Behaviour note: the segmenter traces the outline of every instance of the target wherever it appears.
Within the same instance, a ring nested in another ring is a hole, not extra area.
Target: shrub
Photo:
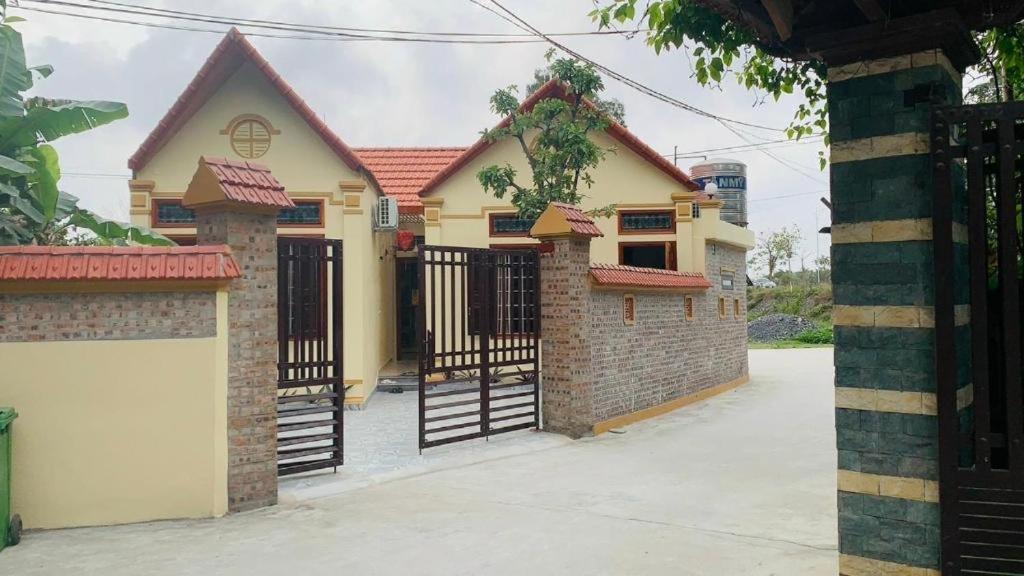
[[[799,342],[809,344],[832,344],[834,339],[832,327],[827,326],[823,326],[815,329],[808,330],[796,336],[794,339]]]

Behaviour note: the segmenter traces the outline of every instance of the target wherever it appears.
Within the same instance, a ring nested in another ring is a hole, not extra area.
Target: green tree
[[[53,71],[51,66],[27,67],[22,36],[10,25],[23,19],[7,16],[7,0],[0,0],[0,244],[80,243],[89,241],[76,228],[86,229],[95,234],[99,243],[133,243],[160,245],[173,245],[169,239],[148,230],[107,220],[78,206],[78,198],[59,189],[61,175],[57,152],[49,143],[61,137],[86,131],[128,116],[126,105],[117,102],[53,100],[23,97],[37,79],[49,76]]]
[[[647,43],[658,53],[674,49],[690,50],[693,74],[699,85],[718,87],[725,76],[731,73],[742,86],[778,100],[784,94],[801,93],[805,100],[798,108],[787,132],[789,138],[798,138],[818,132],[827,135],[826,64],[820,60],[800,61],[773,56],[760,48],[753,33],[693,0],[606,0],[589,14],[602,28],[634,22],[647,28]],[[989,97],[996,92],[1002,93],[998,100],[1011,100],[1024,92],[1024,27],[1017,24],[1008,27],[994,29],[976,36],[985,54],[984,62],[976,71],[988,77],[993,86],[979,89],[968,100]],[[820,166],[825,167],[824,152],[819,152]]]
[[[784,227],[779,230],[761,234],[758,239],[750,258],[750,263],[754,266],[764,267],[767,271],[767,278],[774,279],[782,264],[788,265],[799,249],[801,238],[799,228],[795,224],[792,228]]]
[[[489,165],[478,172],[477,177],[484,190],[500,199],[509,195],[521,218],[535,220],[551,201],[579,205],[586,196],[579,191],[581,185],[589,188],[594,183],[590,171],[601,162],[609,150],[603,149],[590,138],[590,132],[605,130],[609,125],[609,117],[590,103],[603,89],[603,82],[592,66],[570,59],[556,59],[550,65],[552,75],[561,83],[565,97],[552,96],[539,100],[530,110],[522,110],[514,85],[497,91],[490,99],[492,111],[508,121],[495,128],[484,131],[483,137],[491,143],[511,137],[518,142],[531,171],[528,181],[520,179],[516,169],[509,163],[502,165]],[[607,215],[614,207],[607,207],[593,212]]]
[[[599,109],[605,113],[621,125],[626,126],[624,104],[619,100],[615,98],[603,98],[595,94],[591,99],[592,103]],[[551,66],[535,69],[533,81],[526,86],[524,92],[527,96],[535,92],[552,78]]]

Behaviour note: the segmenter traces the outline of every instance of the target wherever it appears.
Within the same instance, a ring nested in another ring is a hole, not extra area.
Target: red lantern
[[[409,230],[398,230],[396,239],[398,248],[403,251],[408,251],[415,248],[415,235],[413,231]]]

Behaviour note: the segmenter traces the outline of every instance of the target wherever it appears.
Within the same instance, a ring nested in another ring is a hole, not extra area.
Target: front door
[[[416,338],[416,309],[418,305],[419,296],[418,291],[419,287],[417,258],[396,258],[396,275],[397,356],[398,360],[415,358],[417,353]]]

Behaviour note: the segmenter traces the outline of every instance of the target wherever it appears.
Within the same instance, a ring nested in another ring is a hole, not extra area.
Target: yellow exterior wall
[[[229,136],[221,133],[235,117],[245,114],[255,114],[267,120],[275,131],[267,154],[252,161],[268,166],[294,200],[324,200],[323,225],[318,227],[280,227],[278,235],[311,235],[344,240],[344,380],[353,387],[348,391],[348,403],[360,403],[372,393],[379,369],[393,358],[394,318],[393,242],[387,246],[389,256],[381,257],[384,251],[376,248],[394,235],[372,231],[373,206],[380,194],[376,187],[346,165],[291,107],[275,88],[250,64],[244,64],[182,127],[135,176],[135,181],[152,181],[152,186],[133,186],[131,217],[133,224],[151,225],[151,199],[181,198],[191,180],[201,155],[219,156],[241,161],[230,146]],[[165,235],[195,235],[195,227],[161,228],[156,230]]]
[[[114,524],[183,517],[199,518],[223,515],[227,510],[227,440],[226,417],[227,379],[227,292],[218,293],[218,336],[213,338],[143,340],[55,341],[0,344],[0,363],[5,367],[0,388],[0,405],[15,406],[20,415],[13,425],[13,512],[20,514],[27,528],[51,528]]]
[[[527,181],[531,172],[516,140],[507,139],[493,145],[430,193],[425,203],[429,212],[431,202],[441,202],[440,226],[431,226],[428,218],[425,240],[431,244],[474,247],[486,247],[492,245],[533,243],[529,237],[489,237],[489,214],[514,212],[513,206],[484,192],[476,177],[480,169],[492,164],[510,164],[518,171],[520,180]],[[621,210],[677,210],[672,194],[689,192],[684,186],[607,134],[599,133],[592,136],[601,147],[615,149],[591,172],[595,184],[582,192],[587,196],[582,205],[584,209],[593,209],[615,204]],[[750,231],[719,220],[717,212],[707,211],[703,217],[693,220],[707,222],[703,227],[691,226],[689,222],[677,222],[676,233],[619,235],[617,217],[595,219],[605,236],[593,239],[591,246],[591,261],[597,263],[619,263],[618,247],[620,242],[677,242],[677,251],[689,245],[694,254],[701,253],[699,262],[694,262],[693,255],[676,255],[680,270],[703,272],[704,241],[700,235],[706,232],[725,237],[744,246],[752,247],[754,239]]]

